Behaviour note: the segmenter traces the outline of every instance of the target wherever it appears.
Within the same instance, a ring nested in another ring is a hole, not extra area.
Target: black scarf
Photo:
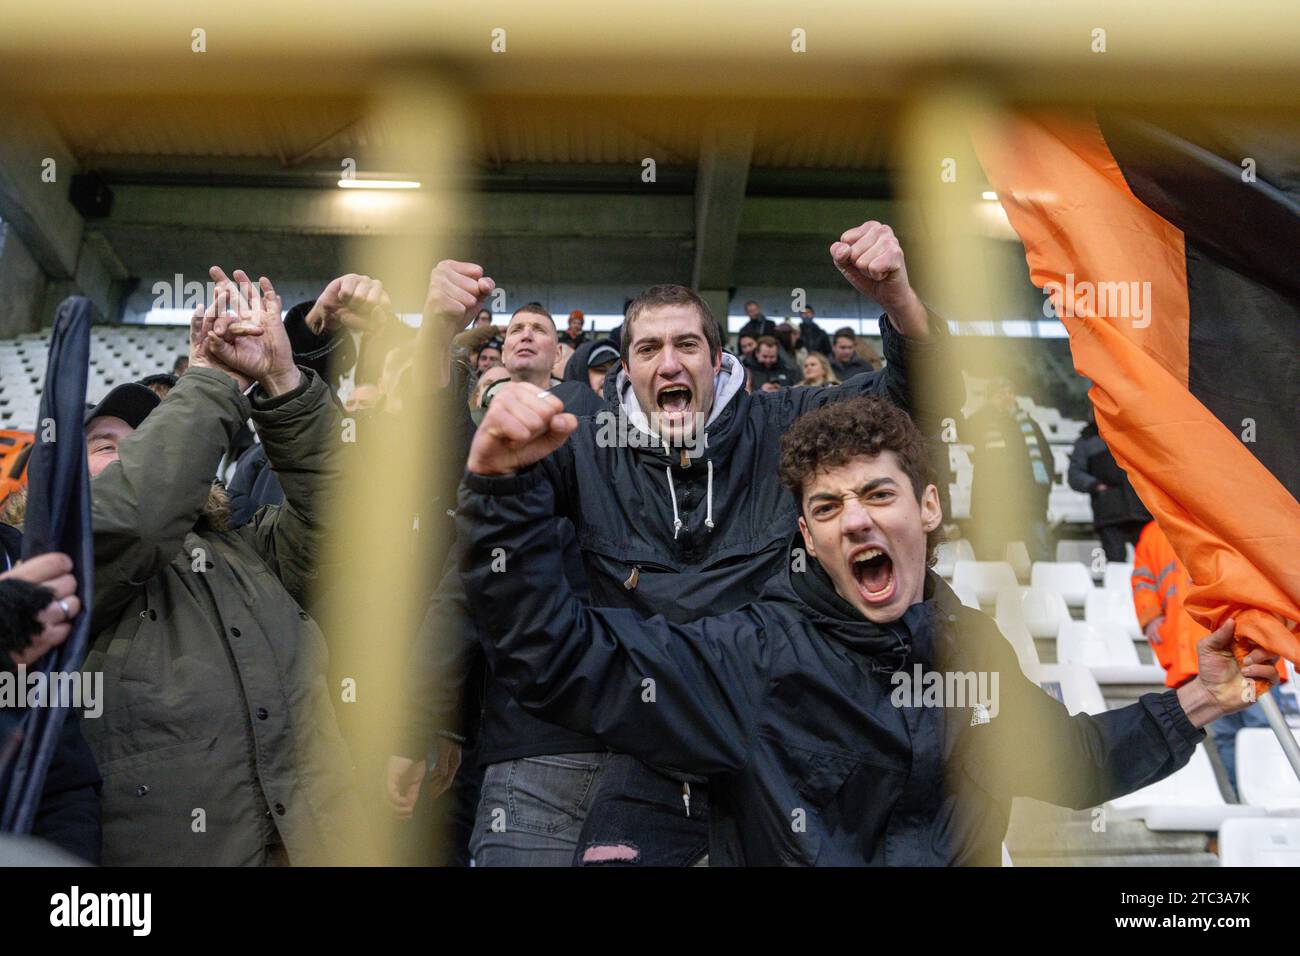
[[[803,606],[805,614],[820,632],[850,647],[870,660],[873,671],[883,675],[889,675],[918,663],[928,666],[933,658],[933,626],[935,590],[934,576],[927,573],[923,602],[912,606],[896,621],[880,624],[870,621],[837,593],[829,577],[819,562],[805,558],[807,565],[804,571],[795,571],[793,558],[785,575],[794,600]],[[791,549],[805,547],[801,534],[796,534]]]

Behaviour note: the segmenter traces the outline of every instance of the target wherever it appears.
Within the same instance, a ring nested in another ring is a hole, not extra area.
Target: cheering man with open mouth
[[[467,591],[481,595],[475,609],[493,672],[529,713],[601,739],[613,750],[709,779],[711,802],[711,863],[854,865],[998,865],[1013,796],[1024,795],[1081,809],[1155,782],[1187,763],[1208,722],[1249,705],[1248,681],[1277,682],[1274,658],[1256,648],[1238,665],[1231,651],[1232,623],[1201,641],[1198,677],[1182,687],[1097,716],[1069,716],[1065,707],[1022,675],[1012,649],[989,617],[962,604],[927,564],[942,516],[922,436],[904,411],[873,397],[832,404],[797,420],[781,440],[780,477],[797,502],[799,518],[786,569],[754,603],[682,625],[625,609],[596,609],[574,597],[554,559],[555,490],[538,462],[563,443],[578,423],[553,395],[513,384],[495,400],[472,446],[456,521],[467,546],[460,571]],[[992,702],[895,696],[896,675],[924,673],[999,674],[1000,700]],[[493,556],[505,552],[512,570],[499,574]]]

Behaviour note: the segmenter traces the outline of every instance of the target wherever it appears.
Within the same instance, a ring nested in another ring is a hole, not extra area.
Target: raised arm
[[[416,338],[416,357],[411,376],[411,386],[415,396],[424,396],[450,385],[451,340],[465,328],[495,287],[494,281],[486,275],[481,265],[453,260],[442,260],[432,270],[423,311],[422,323]]]
[[[342,447],[341,417],[322,378],[309,370],[300,368],[301,383],[291,391],[272,397],[259,388],[250,397],[251,413],[267,457],[285,495],[282,503],[261,508],[239,529],[296,600],[303,604],[308,584],[317,573],[332,494],[340,478]]]
[[[940,367],[942,358],[950,354],[946,324],[928,311],[909,282],[903,250],[889,225],[869,221],[846,231],[830,247],[831,259],[853,288],[886,308],[879,323],[886,365],[881,370],[861,373],[838,386],[790,389],[764,397],[778,404],[784,428],[801,415],[831,402],[867,395],[881,396],[907,411],[927,435],[938,431],[941,419],[963,403],[957,393],[962,382],[959,370]]]
[[[890,226],[874,221],[869,221],[845,231],[830,247],[831,258],[845,279],[860,293],[883,306],[893,328],[901,334],[917,342],[926,342],[930,336],[928,312],[909,282],[903,251]]]
[[[1174,691],[1147,694],[1134,704],[1097,715],[1070,715],[1064,706],[1022,675],[1009,649],[999,668],[1002,678],[1010,677],[1001,706],[1022,738],[1009,748],[1005,737],[1000,739],[1002,753],[970,753],[964,765],[988,789],[1002,790],[1005,796],[1027,796],[1078,809],[1089,808],[1153,783],[1184,766],[1205,734],[1202,728],[1214,719],[1245,709],[1253,700],[1254,680],[1269,686],[1277,681],[1276,657],[1256,648],[1239,664],[1231,652],[1233,621],[1198,645],[1200,676]]]
[[[766,684],[769,649],[763,627],[745,610],[679,627],[659,616],[646,620],[625,609],[593,609],[575,597],[561,572],[552,483],[530,465],[563,440],[575,425],[572,416],[561,414],[559,400],[528,385],[513,385],[497,393],[475,439],[457,513],[458,534],[466,543],[460,571],[493,673],[525,709],[543,719],[598,738],[612,748],[658,764],[703,774],[735,772],[748,760],[750,740]]]
[[[123,437],[117,448],[118,457],[94,478],[91,486],[95,573],[94,621],[111,622],[139,587],[175,557],[203,510],[221,457],[250,411],[244,392],[251,380],[212,359],[207,345],[218,312],[215,300],[205,312],[197,310],[191,321],[191,367],[163,401],[136,430]]]
[[[283,504],[262,509],[238,531],[257,551],[295,599],[303,603],[308,582],[315,577],[321,539],[320,517],[329,511],[324,495],[328,486],[337,479],[340,432],[337,413],[319,376],[294,364],[292,348],[281,317],[281,301],[265,276],[255,285],[243,271],[235,271],[233,282],[216,266],[211,273],[217,284],[217,310],[205,343],[210,359],[256,385],[249,395],[249,408],[270,464],[276,473],[285,497]]]

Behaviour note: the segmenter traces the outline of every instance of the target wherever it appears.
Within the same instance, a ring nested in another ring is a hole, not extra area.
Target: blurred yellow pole
[[[462,463],[445,441],[433,406],[406,401],[400,416],[376,410],[354,423],[361,454],[349,455],[339,513],[333,523],[328,568],[321,585],[327,611],[322,625],[332,644],[333,672],[355,680],[355,700],[339,704],[357,768],[358,781],[383,864],[392,865],[427,856],[416,844],[431,836],[395,820],[383,798],[384,766],[410,715],[409,653],[446,550],[446,517],[429,514],[431,499],[451,468],[458,474]],[[359,159],[355,173],[382,172],[421,182],[419,190],[342,190],[341,201],[372,209],[385,231],[353,241],[345,269],[382,279],[399,312],[420,312],[433,263],[450,254],[446,238],[450,226],[462,218],[462,201],[454,189],[466,151],[464,108],[460,91],[434,72],[414,69],[380,77],[371,118],[379,140],[374,151]]]
[[[960,335],[954,339],[953,360],[926,371],[930,378],[921,380],[921,388],[934,388],[933,375],[962,375],[958,367],[978,354],[980,368],[1016,380],[1016,357],[1009,340],[995,323],[993,335],[974,337],[972,323],[992,323],[1006,315],[1005,304],[1015,301],[1014,291],[1025,279],[1013,270],[1014,260],[995,247],[1006,239],[991,237],[984,190],[988,188],[969,134],[972,124],[986,121],[997,113],[998,103],[976,82],[932,87],[918,95],[904,117],[899,154],[905,229],[909,274],[925,300],[939,314],[958,323]],[[1000,494],[973,503],[972,536],[1003,540],[1008,529],[1024,527],[1025,508],[1036,500],[1029,476],[1019,470],[996,476]],[[1039,726],[1016,726],[1002,729],[1012,743],[991,758],[998,766],[985,768],[995,779],[1006,780],[1033,754],[1057,776],[1084,772],[1054,758],[1056,741],[1044,739]],[[942,437],[945,441],[975,441],[958,417]],[[965,409],[969,412],[979,405],[979,395],[970,395]],[[999,675],[997,687],[1007,688],[1012,675]]]

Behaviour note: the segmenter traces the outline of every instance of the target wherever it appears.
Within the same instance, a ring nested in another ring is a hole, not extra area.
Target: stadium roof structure
[[[400,233],[401,197],[338,188],[341,176],[465,186],[475,197],[443,222],[444,250],[510,265],[513,285],[551,286],[574,281],[574,263],[591,286],[635,288],[667,279],[694,284],[719,311],[736,290],[832,288],[839,282],[825,255],[827,223],[891,221],[909,246],[909,210],[894,198],[915,105],[970,86],[1012,103],[1092,103],[1268,108],[1292,103],[1299,25],[1276,0],[1238,4],[1233,16],[1176,3],[1059,5],[922,0],[884,23],[842,2],[792,10],[737,3],[504,3],[485,11],[406,0],[379,0],[360,9],[341,0],[267,5],[237,1],[200,12],[160,2],[133,3],[105,22],[99,7],[77,0],[9,12],[0,39],[0,87],[9,105],[0,121],[0,214],[59,293],[76,288],[115,318],[138,283],[177,273],[201,276],[237,242],[242,260],[262,272],[316,279],[356,267],[353,242]],[[382,105],[411,81],[435,90],[436,108],[424,117],[455,156],[437,176],[393,159],[411,116]],[[974,205],[989,188],[977,165],[967,165],[954,185]],[[110,204],[71,206],[67,189],[76,174]],[[31,330],[38,322],[0,316],[0,334]],[[1014,238],[989,202],[988,234]],[[1027,319],[1034,303],[1027,299],[998,314]],[[49,318],[45,302],[26,307]]]

